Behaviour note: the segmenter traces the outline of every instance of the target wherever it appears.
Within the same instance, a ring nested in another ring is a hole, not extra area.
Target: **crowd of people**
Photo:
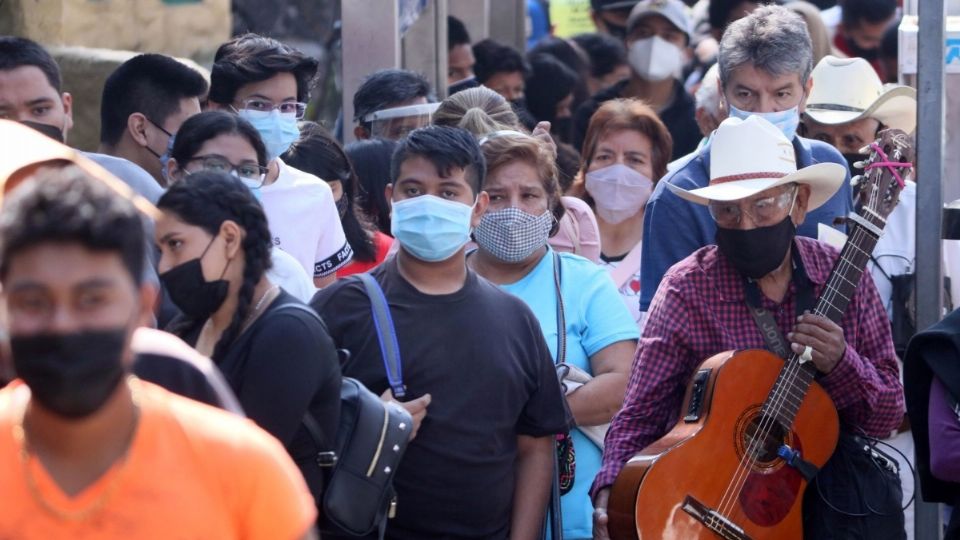
[[[849,223],[864,201],[863,162],[883,129],[916,132],[916,92],[896,83],[895,0],[761,2],[729,0],[590,0],[596,33],[537,39],[523,52],[489,39],[473,42],[463,23],[450,17],[445,100],[423,75],[394,67],[370,74],[352,98],[355,114],[332,133],[305,118],[318,60],[271,37],[245,33],[219,46],[208,77],[172,57],[146,52],[121,63],[103,85],[98,152],[80,152],[69,147],[74,103],[51,53],[29,39],[0,35],[0,180],[0,279],[3,300],[0,411],[0,538],[357,538],[328,517],[324,496],[343,436],[341,388],[348,377],[410,416],[409,443],[392,478],[391,514],[366,538],[608,539],[610,490],[627,460],[671,431],[699,363],[722,351],[756,349],[803,356],[836,408],[842,427],[835,454],[810,481],[803,502],[804,538],[908,538],[914,454],[935,501],[956,502],[960,473],[950,458],[960,446],[955,369],[939,357],[907,383],[910,399],[905,403],[901,363],[912,333],[896,323],[910,307],[903,294],[917,263],[913,247],[916,186],[908,165],[898,166],[903,188],[865,271],[836,318],[814,310],[813,300],[825,292]],[[922,357],[951,335],[949,325],[911,350]],[[910,431],[905,408],[929,425]],[[775,327],[760,330],[759,312]]]

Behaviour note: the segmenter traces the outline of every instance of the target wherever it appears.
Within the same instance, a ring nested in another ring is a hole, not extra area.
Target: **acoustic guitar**
[[[725,351],[700,364],[687,388],[678,424],[666,435],[630,459],[614,483],[608,503],[608,529],[612,539],[681,540],[723,538],[733,540],[802,538],[801,505],[808,479],[827,462],[835,449],[839,431],[838,414],[828,394],[815,381],[816,369],[808,356],[795,355],[785,360],[765,350]],[[899,171],[914,158],[909,136],[898,130],[885,130],[871,147],[872,153],[862,163],[865,173],[859,177],[859,211],[848,218],[849,237],[816,304],[815,313],[839,323],[849,303],[889,215],[897,203],[904,182]]]

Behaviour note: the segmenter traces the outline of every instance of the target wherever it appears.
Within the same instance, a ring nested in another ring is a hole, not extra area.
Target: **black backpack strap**
[[[389,307],[383,291],[376,279],[369,274],[364,273],[355,275],[361,282],[370,300],[372,314],[388,382],[395,398],[400,399],[405,398],[405,387],[403,383],[402,364],[398,342]]]

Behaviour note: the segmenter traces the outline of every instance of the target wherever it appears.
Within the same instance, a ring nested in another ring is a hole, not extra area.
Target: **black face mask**
[[[776,269],[783,261],[795,235],[796,228],[789,214],[780,223],[771,226],[754,228],[749,230],[717,228],[716,243],[720,251],[743,276],[754,279],[759,279]]]
[[[880,51],[879,47],[872,49],[864,49],[858,46],[854,39],[848,37],[846,41],[848,47],[851,52],[851,57],[859,57],[871,63],[879,57]]]
[[[348,201],[346,195],[341,195],[341,197],[335,201],[335,205],[337,209],[340,218],[343,219],[348,209]]]
[[[563,142],[567,142],[571,139],[572,127],[572,117],[564,117],[562,118],[555,118],[551,125],[551,132]]]
[[[194,320],[205,320],[222,306],[228,294],[229,282],[221,278],[214,281],[206,281],[203,272],[201,262],[216,236],[199,257],[181,264],[160,275],[161,282],[176,306],[187,316]]]
[[[68,334],[38,334],[27,336],[11,336],[10,343],[15,371],[31,390],[32,399],[45,408],[58,415],[72,419],[79,419],[89,416],[101,408],[121,382],[125,371],[122,361],[126,343],[127,332],[126,327],[108,330],[91,330]]]

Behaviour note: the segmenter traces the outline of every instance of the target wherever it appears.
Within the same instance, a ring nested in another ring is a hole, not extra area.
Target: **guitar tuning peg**
[[[853,163],[853,167],[860,169],[864,169],[868,163],[867,164],[867,160],[862,160],[864,161],[858,161]]]
[[[861,181],[863,179],[862,175],[858,175],[853,177],[852,177],[850,181],[851,186],[854,187],[858,185]]]
[[[872,149],[871,149],[870,145],[867,145],[858,150],[858,153],[862,154],[866,154],[870,153]]]

